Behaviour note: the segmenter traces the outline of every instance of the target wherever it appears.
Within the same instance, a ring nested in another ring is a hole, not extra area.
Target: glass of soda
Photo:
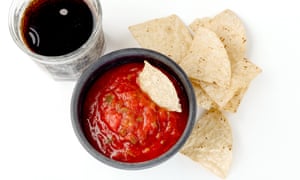
[[[9,27],[12,37],[16,44],[40,66],[56,80],[76,80],[87,67],[101,56],[104,50],[105,43],[102,25],[102,10],[99,0],[13,0],[9,15]]]

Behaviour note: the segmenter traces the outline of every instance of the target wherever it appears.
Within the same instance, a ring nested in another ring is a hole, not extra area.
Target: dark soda
[[[93,14],[87,3],[83,0],[33,0],[26,9],[22,18],[21,25],[21,33],[23,40],[30,50],[38,54],[46,56],[60,56],[71,52],[82,46],[89,38],[93,30]]]

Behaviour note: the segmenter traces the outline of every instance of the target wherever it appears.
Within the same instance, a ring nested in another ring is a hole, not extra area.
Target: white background
[[[232,126],[234,142],[234,154],[233,163],[228,178],[232,180],[249,179],[300,179],[299,167],[300,157],[300,63],[300,13],[298,2],[290,0],[280,1],[238,0],[102,0],[103,16],[103,25],[107,42],[107,52],[122,48],[137,46],[126,27],[131,25],[155,18],[176,14],[187,24],[197,17],[212,16],[228,8],[236,12],[244,21],[248,35],[248,48],[247,57],[263,69],[263,73],[253,81],[237,113],[227,115]],[[124,180],[147,179],[220,179],[201,166],[178,154],[159,166],[149,169],[137,171],[127,171],[111,168],[97,161],[86,152],[79,143],[72,129],[69,110],[71,95],[75,82],[56,82],[40,69],[15,45],[10,36],[7,23],[8,12],[11,1],[1,1],[0,10],[0,50],[1,54],[0,67],[0,179],[52,179],[120,179]]]

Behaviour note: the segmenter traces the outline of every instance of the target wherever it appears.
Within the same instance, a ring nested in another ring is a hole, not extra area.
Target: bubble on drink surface
[[[60,15],[64,16],[68,15],[68,10],[66,8],[62,8],[62,10],[61,8],[59,12],[60,14]]]

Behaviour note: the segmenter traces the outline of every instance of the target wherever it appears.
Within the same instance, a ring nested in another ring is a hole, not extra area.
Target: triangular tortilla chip
[[[224,115],[219,111],[215,109],[211,109],[211,110],[205,113],[197,122],[190,136],[180,152],[197,162],[211,171],[222,178],[226,177],[229,171],[231,165],[232,159],[232,133],[230,125],[228,121]]]
[[[148,21],[140,24],[135,25],[128,27],[133,36],[141,46],[141,47],[150,49],[155,50],[163,54],[168,56],[172,59],[178,64],[186,54],[189,48],[192,41],[192,36],[189,30],[186,26],[180,19],[177,15],[172,15],[170,16],[161,18]]]
[[[179,64],[185,71],[189,77],[196,80],[210,83],[214,83],[222,87],[226,87],[230,84],[231,74],[231,65],[226,51],[223,44],[214,32],[206,28],[199,27],[195,33],[192,43],[187,55],[185,56]]]
[[[232,71],[232,76],[231,83],[229,87],[222,87],[212,83],[208,83],[203,81],[194,81],[194,82],[199,84],[203,89],[213,100],[222,109],[230,100],[234,95],[240,88],[247,87],[252,80],[261,72],[261,69],[257,66],[252,63],[245,58],[234,65]]]
[[[158,69],[152,66],[152,65],[145,61],[145,64],[143,69],[141,73],[139,74],[138,79],[138,83],[140,87],[144,92],[148,94],[151,99],[159,106],[171,111],[181,112],[181,105],[180,105],[178,96],[175,88],[171,80],[162,72]]]
[[[233,64],[234,63],[240,60],[245,56],[247,43],[246,32],[245,28],[240,18],[232,11],[227,9],[214,17],[210,19],[209,18],[197,19],[193,21],[189,27],[190,27],[192,31],[197,31],[198,27],[204,27],[209,29],[215,32],[224,44],[227,51],[229,57]]]

